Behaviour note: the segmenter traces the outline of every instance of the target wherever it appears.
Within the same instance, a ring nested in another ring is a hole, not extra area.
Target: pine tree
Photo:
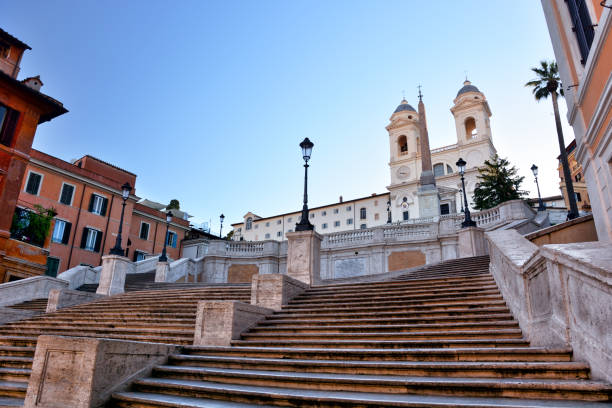
[[[485,167],[480,169],[478,177],[479,183],[474,192],[473,200],[475,209],[479,210],[483,210],[491,208],[503,202],[515,199],[519,199],[526,195],[526,191],[520,190],[520,186],[524,178],[517,175],[518,171],[514,166],[510,167],[510,163],[505,159],[501,158],[496,154],[492,159],[484,162]]]

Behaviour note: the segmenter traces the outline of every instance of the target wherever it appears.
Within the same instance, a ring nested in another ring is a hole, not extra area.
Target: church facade
[[[390,157],[389,166],[391,183],[387,187],[387,192],[344,202],[341,197],[339,202],[311,209],[310,220],[317,232],[325,234],[373,227],[389,223],[418,222],[418,219],[461,212],[463,208],[462,186],[456,163],[461,157],[466,161],[465,182],[470,209],[472,205],[471,197],[477,185],[478,168],[482,167],[485,161],[497,153],[492,141],[490,122],[491,111],[485,96],[478,88],[466,80],[458,92],[450,109],[455,121],[457,140],[455,144],[429,150],[426,117],[423,104],[420,100],[418,112],[404,99],[394,111],[387,126]],[[242,222],[233,224],[234,240],[256,241],[267,240],[284,240],[286,232],[292,232],[300,217],[301,211],[267,217],[260,217],[251,212],[246,213]],[[424,168],[433,173],[427,194],[434,199],[424,201],[422,196]],[[431,154],[422,155],[423,145]]]

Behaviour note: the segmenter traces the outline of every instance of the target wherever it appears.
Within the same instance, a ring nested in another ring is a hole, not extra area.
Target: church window
[[[440,205],[440,214],[442,215],[446,215],[450,213],[450,207],[448,203],[445,203]]]
[[[347,212],[348,211],[351,211],[353,209],[351,208],[353,207],[350,206],[346,207]]]
[[[277,233],[277,237],[282,237],[282,231],[278,231]]]
[[[279,225],[282,223],[282,220],[277,220],[276,224]]]
[[[311,213],[310,216],[311,219],[315,218],[315,214],[313,213]]]
[[[360,219],[362,219],[362,220],[367,218],[367,211],[365,207],[364,207],[360,209]]]
[[[401,214],[403,214],[403,220],[406,221],[409,219],[409,212],[407,211],[405,211]]]
[[[361,224],[360,227],[360,229],[367,229],[367,225],[365,224]]]
[[[328,224],[327,223],[323,223],[322,226],[323,229],[327,229],[328,228]]]
[[[334,214],[338,214],[339,213],[339,209],[335,208],[333,211]]]
[[[399,153],[400,155],[405,154],[408,152],[408,148],[407,139],[405,135],[403,135],[398,138],[398,143]]]
[[[245,229],[247,230],[251,230],[252,228],[252,221],[253,221],[251,217],[248,217],[246,221],[246,225]]]
[[[340,225],[340,221],[335,221],[334,223],[334,227],[339,227]]]
[[[447,174],[452,174],[453,172],[453,170],[451,166],[447,164],[446,166],[447,170]]]
[[[266,227],[269,227],[270,225],[270,223],[268,222],[266,222]]]
[[[270,234],[268,233],[265,234],[265,239],[269,239],[270,238]]]
[[[440,163],[433,165],[433,169],[434,177],[437,177],[444,176],[444,164]]]
[[[474,118],[470,117],[466,119],[465,123],[466,137],[468,140],[476,137],[477,135],[476,123]]]
[[[326,216],[327,212],[326,214],[326,211],[322,211],[322,215],[321,213],[322,216]]]

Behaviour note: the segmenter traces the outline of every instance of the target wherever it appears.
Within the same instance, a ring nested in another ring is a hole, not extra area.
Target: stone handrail
[[[57,278],[68,282],[68,289],[76,289],[81,286],[85,284],[93,284],[98,283],[100,278],[101,266],[94,268],[90,266],[82,265],[78,265],[59,274]]]
[[[384,227],[383,234],[385,240],[390,240],[390,239],[403,241],[418,240],[430,238],[435,238],[437,235],[437,223],[430,223],[426,224],[404,224],[397,226]]]
[[[227,242],[225,245],[225,249],[226,253],[231,254],[251,254],[262,253],[264,250],[264,242],[242,242]]]
[[[594,377],[612,381],[612,293],[612,244],[600,242],[590,242],[536,246],[514,230],[501,230],[486,233],[491,260],[490,269],[510,309],[519,322],[521,328],[533,346],[571,346],[576,359],[588,362]]]
[[[36,276],[11,282],[0,284],[0,306],[8,306],[40,298],[47,298],[51,289],[63,289],[68,287],[68,282],[48,276]]]
[[[369,241],[373,240],[374,236],[374,229],[361,229],[359,230],[348,231],[342,232],[334,233],[324,236],[324,240],[328,244],[333,245],[335,244],[352,243],[364,241]]]

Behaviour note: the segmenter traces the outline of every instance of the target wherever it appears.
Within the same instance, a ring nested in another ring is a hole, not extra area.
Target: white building
[[[419,116],[416,110],[403,99],[390,118],[390,123],[386,128],[389,134],[391,184],[387,188],[389,192],[343,202],[342,198],[336,203],[310,209],[310,221],[318,232],[323,234],[376,226],[388,223],[387,204],[389,200],[392,222],[413,222],[419,215],[417,193],[421,171]],[[461,156],[467,163],[465,177],[466,187],[470,209],[472,205],[471,198],[477,183],[478,168],[483,166],[484,162],[495,154],[496,150],[492,143],[490,121],[491,112],[483,92],[466,80],[453,102],[451,110],[456,126],[457,143],[431,150],[433,170],[440,198],[439,213],[443,215],[460,212],[462,208],[461,181],[455,164]],[[284,240],[286,232],[293,232],[302,211],[266,217],[261,217],[251,212],[244,215],[244,222],[232,224],[234,232],[233,240],[259,241],[264,240]]]

